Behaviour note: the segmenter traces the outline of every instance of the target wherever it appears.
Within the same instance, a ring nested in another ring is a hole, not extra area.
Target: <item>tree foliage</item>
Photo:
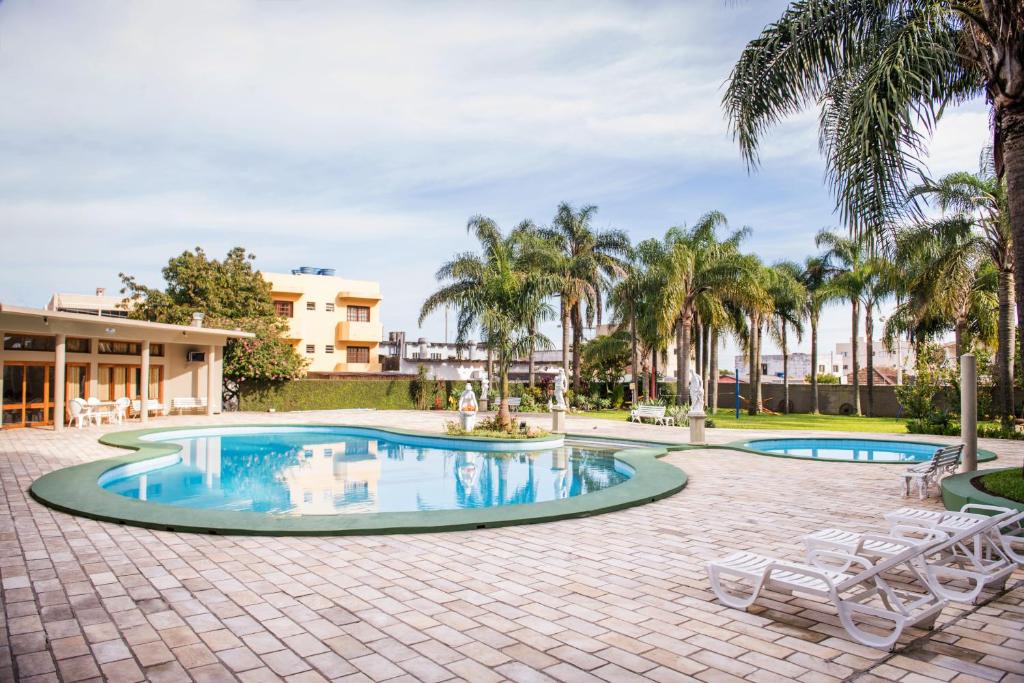
[[[162,289],[142,285],[136,277],[121,272],[122,293],[130,303],[129,314],[132,318],[172,324],[188,325],[194,312],[204,313],[204,326],[226,329],[237,329],[253,333],[255,338],[230,339],[225,347],[223,375],[226,382],[233,384],[254,381],[281,381],[297,377],[303,370],[303,361],[291,346],[281,338],[287,327],[285,321],[275,315],[270,286],[253,267],[254,256],[240,247],[232,248],[223,260],[210,259],[200,246],[170,259],[162,271],[166,286]]]

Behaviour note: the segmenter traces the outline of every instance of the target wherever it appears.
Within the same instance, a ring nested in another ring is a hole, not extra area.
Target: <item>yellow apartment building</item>
[[[288,319],[289,329],[287,339],[308,362],[307,373],[372,373],[381,371],[379,356],[383,330],[380,314],[380,287],[378,282],[351,280],[335,276],[333,269],[302,267],[289,274],[264,272],[263,277],[271,284],[272,296],[277,314]]]

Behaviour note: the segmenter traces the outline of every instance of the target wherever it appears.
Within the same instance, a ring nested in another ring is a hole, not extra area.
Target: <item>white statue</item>
[[[458,402],[458,408],[460,412],[476,412],[479,408],[474,390],[469,382],[467,382]]]
[[[564,393],[567,386],[566,376],[563,368],[559,368],[555,376],[554,383],[554,408],[560,410],[565,410],[566,406]]]
[[[481,398],[486,401],[489,401],[489,389],[490,383],[488,374],[485,370],[482,375],[481,384]]]
[[[704,415],[704,392],[702,378],[691,368],[689,372],[689,393],[691,409],[689,414],[700,415]]]

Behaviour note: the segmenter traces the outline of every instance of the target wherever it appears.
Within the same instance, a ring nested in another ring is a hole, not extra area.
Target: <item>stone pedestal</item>
[[[690,413],[687,415],[689,424],[690,438],[690,444],[695,445],[706,445],[705,426],[706,414],[702,412],[698,413]]]
[[[552,409],[552,433],[566,433],[565,418],[565,409],[556,407]]]
[[[481,412],[482,411],[489,411],[489,402],[486,397],[482,397],[479,402]]]

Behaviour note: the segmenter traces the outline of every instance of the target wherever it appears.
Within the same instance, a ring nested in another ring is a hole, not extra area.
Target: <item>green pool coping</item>
[[[477,529],[537,523],[590,516],[645,504],[677,493],[687,485],[687,476],[681,469],[659,460],[671,450],[683,449],[683,445],[637,442],[637,447],[615,451],[614,457],[634,469],[634,475],[623,483],[595,492],[554,501],[473,509],[296,516],[237,511],[193,509],[127,498],[103,489],[97,483],[101,476],[113,468],[178,453],[180,446],[172,443],[145,441],[140,437],[157,433],[218,429],[210,424],[115,432],[100,437],[99,442],[132,452],[57,470],[35,480],[28,491],[35,500],[56,510],[96,520],[160,530],[232,535],[314,536],[422,533]],[[508,441],[484,437],[454,437],[433,433],[336,423],[278,424],[222,425],[226,428],[325,427],[358,429],[387,435],[412,436],[450,442],[465,442],[469,451],[476,441],[513,445],[524,440]],[[564,442],[562,434],[533,440],[554,447]],[[604,440],[591,435],[565,435],[590,441]],[[619,443],[632,441],[608,439]]]
[[[752,454],[778,458],[799,460],[809,462],[820,462],[883,465],[900,465],[904,466],[914,463],[858,460],[849,460],[837,458],[809,458],[795,455],[775,453],[750,448],[745,445],[751,441],[764,440],[783,440],[787,439],[825,441],[867,441],[897,443],[905,443],[932,446],[937,449],[951,445],[935,442],[886,438],[864,437],[778,437],[774,438],[760,437],[756,439],[744,439],[723,444],[705,446],[709,448],[732,450]],[[977,455],[979,463],[994,461],[999,457],[993,452],[979,447]]]
[[[977,488],[973,482],[983,476],[997,472],[1013,470],[1019,470],[1018,467],[970,471],[950,476],[943,479],[940,483],[944,507],[949,510],[960,510],[965,504],[980,504],[997,506],[1024,511],[1024,503],[1019,502],[987,493]]]

